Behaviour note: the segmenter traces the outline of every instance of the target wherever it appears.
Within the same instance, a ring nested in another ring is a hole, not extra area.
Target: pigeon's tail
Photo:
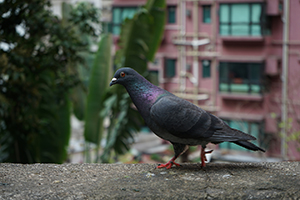
[[[257,150],[264,152],[265,152],[265,150],[248,141],[235,141],[234,143],[243,147],[250,150],[255,151],[259,151]]]

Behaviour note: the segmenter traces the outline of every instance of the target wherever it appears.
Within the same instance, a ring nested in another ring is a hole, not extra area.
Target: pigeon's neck
[[[162,96],[163,96],[169,93],[168,92],[154,85],[144,78],[144,77],[140,76],[142,77],[138,77],[132,82],[128,83],[125,87],[129,94],[133,102],[143,117],[149,116],[149,112],[151,107],[155,102],[158,99]]]

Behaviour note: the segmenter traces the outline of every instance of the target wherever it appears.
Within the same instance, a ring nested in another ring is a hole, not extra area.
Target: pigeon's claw
[[[169,162],[165,164],[161,164],[157,166],[158,170],[160,168],[164,168],[169,169],[174,165],[178,166],[182,166],[181,165],[175,162],[174,162],[176,158],[177,157],[173,157]]]
[[[164,168],[169,169],[174,165],[178,166],[182,166],[181,165],[172,161],[169,161],[169,162],[165,164],[161,164],[157,166],[158,170],[160,168]]]
[[[205,148],[201,147],[201,166],[204,167],[205,167],[206,163],[204,162],[207,161],[206,154],[212,153],[213,151],[214,150],[206,151],[205,152]]]

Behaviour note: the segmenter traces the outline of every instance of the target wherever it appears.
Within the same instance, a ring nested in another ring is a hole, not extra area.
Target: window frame
[[[266,8],[265,3],[259,2],[250,2],[248,3],[220,3],[219,12],[219,35],[224,37],[229,36],[236,36],[238,37],[243,36],[247,37],[250,36],[254,36],[261,37],[261,36],[270,34],[270,24],[268,18],[266,14]],[[248,22],[232,22],[232,6],[237,5],[237,4],[241,4],[248,5],[249,13],[249,17]],[[253,12],[252,6],[256,4],[260,5],[261,9],[260,18],[258,22],[253,22],[253,16],[252,18]],[[233,29],[232,31],[234,25],[247,25],[248,30],[248,34],[237,34],[233,33]],[[221,18],[222,14],[221,7],[223,5],[227,5],[228,7],[228,22],[222,22]],[[228,29],[228,33],[221,33],[222,29],[221,28],[222,25],[227,25]],[[254,34],[254,27],[259,25],[260,29],[259,34]]]
[[[264,66],[265,66],[263,62],[220,62],[219,65],[219,92],[235,93],[256,94],[262,94],[265,89],[264,76]],[[233,68],[237,66],[237,65],[241,65],[240,66],[245,68],[245,71],[242,73],[246,73],[247,78],[245,79],[239,79],[244,83],[239,83],[238,77],[229,77],[232,76]],[[257,77],[253,77],[253,75],[258,68],[259,73],[258,76],[258,79],[255,80]],[[227,73],[227,77],[224,77],[224,73],[226,75]]]

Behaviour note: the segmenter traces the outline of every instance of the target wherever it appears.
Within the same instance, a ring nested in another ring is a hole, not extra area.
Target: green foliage
[[[295,131],[297,132],[294,132],[287,137],[287,139],[288,143],[290,141],[295,141],[299,142],[300,145],[300,131]]]
[[[126,66],[131,67],[140,73],[145,74],[147,70],[147,65],[148,61],[153,59],[155,52],[158,48],[164,31],[165,13],[165,0],[149,0],[144,8],[138,11],[132,19],[126,19],[122,25],[119,45],[120,49],[116,53],[115,65],[116,64],[118,68]],[[105,107],[102,112],[102,116],[109,116],[110,122],[106,139],[107,143],[102,154],[101,159],[104,162],[108,162],[112,151],[114,150],[116,154],[121,154],[125,152],[129,149],[130,139],[133,140],[133,134],[141,129],[139,128],[143,123],[138,111],[132,107],[130,98],[123,87],[119,86],[114,86],[106,95],[104,103]],[[161,23],[157,21],[161,19]]]
[[[152,154],[150,155],[150,159],[151,159],[158,162],[163,162],[162,157],[161,155],[157,154]]]
[[[98,9],[91,4],[86,2],[80,2],[82,3],[77,3],[77,4],[74,8],[70,10],[70,17],[68,17],[69,21],[72,23],[76,24],[76,27],[80,30],[80,34],[84,33],[88,33],[89,37],[90,36],[98,37],[101,33],[100,28],[100,14]],[[65,4],[64,2],[63,5]]]
[[[288,118],[287,122],[286,123],[280,122],[279,125],[280,128],[284,128],[286,124],[287,131],[287,132],[291,132],[287,137],[286,140],[288,142],[296,142],[298,146],[297,150],[300,151],[300,146],[299,148],[300,142],[300,131],[293,131],[292,133],[291,131],[293,126],[292,127],[293,122],[293,118]],[[288,148],[288,144],[285,144],[285,148]]]
[[[86,88],[82,83],[76,86],[71,90],[70,97],[72,104],[73,109],[73,113],[78,120],[84,120],[84,115],[86,103],[87,93],[86,91],[88,90]]]
[[[151,17],[151,21],[152,25],[150,25],[150,30],[151,42],[148,44],[149,48],[147,55],[147,59],[151,61],[153,61],[155,56],[155,54],[158,49],[162,39],[164,31],[164,28],[163,28],[166,20],[166,12],[163,11],[166,7],[166,2],[164,1],[150,0],[148,2],[147,0],[146,8],[149,12]]]
[[[132,19],[126,19],[122,25],[120,37],[119,49],[116,54],[116,63],[119,67],[128,66],[132,67],[133,66],[137,66],[136,68],[139,73],[145,72],[147,68],[147,64],[148,60],[147,60],[146,56],[149,50],[148,45],[147,45],[150,41],[150,26],[149,28],[150,18],[148,13],[145,9],[141,9],[143,10],[138,11]]]
[[[98,145],[102,136],[103,130],[103,117],[100,117],[100,110],[103,109],[103,97],[106,91],[109,86],[109,82],[111,75],[110,71],[111,63],[111,51],[112,39],[111,35],[104,35],[99,43],[98,51],[95,58],[91,73],[88,93],[86,110],[85,119],[85,126],[84,135],[86,141],[94,143]]]
[[[71,21],[81,14],[73,12],[68,20],[71,23],[65,24],[51,13],[49,1],[41,0],[21,1],[5,0],[0,3],[0,11],[1,15],[0,22],[0,40],[1,44],[0,53],[0,133],[0,162],[19,162],[23,163],[46,162],[51,162],[62,163],[66,158],[66,149],[68,144],[70,133],[70,115],[71,109],[69,99],[69,91],[80,82],[77,70],[76,65],[84,61],[79,51],[88,50],[88,43],[80,37],[79,30],[86,34],[95,35],[97,31],[91,31],[92,23],[87,22],[84,30],[79,29],[84,25],[80,25],[76,31],[74,28],[79,21]]]
[[[68,94],[67,93],[63,95],[62,100],[55,105],[50,105],[52,109],[56,111],[56,116],[51,121],[51,125],[54,129],[53,131],[46,134],[41,135],[38,142],[42,148],[41,150],[37,149],[37,151],[40,155],[39,156],[40,160],[37,162],[48,163],[57,163],[55,162],[61,163],[67,159],[67,149],[71,132],[70,118],[71,112],[71,104],[68,98]]]
[[[77,3],[75,6],[62,2],[62,13],[63,15],[62,22],[65,27],[72,30],[76,37],[80,39],[83,44],[89,48],[81,48],[79,54],[81,58],[83,58],[84,62],[78,63],[70,63],[78,74],[80,80],[80,84],[73,89],[70,94],[71,100],[73,104],[73,111],[78,120],[84,120],[84,115],[86,103],[88,86],[90,74],[90,70],[93,65],[95,54],[94,52],[90,51],[90,46],[96,43],[100,32],[100,17],[99,10],[91,5],[90,3],[84,2]]]
[[[120,48],[116,55],[116,63],[119,67],[128,66],[132,67],[140,73],[144,73],[147,69],[147,65],[148,61],[152,61],[159,46],[163,35],[164,30],[165,18],[165,1],[152,0],[148,0],[147,4],[142,8],[138,11],[132,19],[126,19],[122,25],[121,29],[120,40],[119,44]]]
[[[122,154],[129,150],[129,143],[128,139],[134,140],[133,134],[140,129],[141,122],[141,118],[138,112],[130,106],[131,100],[127,93],[123,93],[121,98],[117,96],[121,94],[112,94],[105,102],[105,108],[101,113],[102,116],[107,116],[111,112],[118,113],[115,115],[110,115],[110,125],[108,129],[108,132],[106,140],[107,142],[103,153],[101,157],[102,162],[108,162],[110,158],[111,152],[113,149],[116,154]]]

